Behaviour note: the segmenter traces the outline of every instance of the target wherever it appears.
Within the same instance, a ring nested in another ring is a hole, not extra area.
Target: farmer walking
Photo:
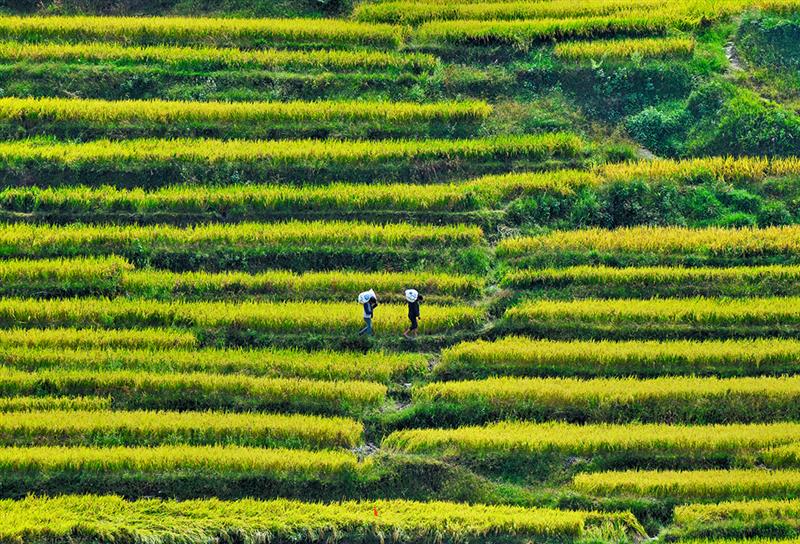
[[[410,327],[402,334],[407,338],[412,337],[410,336],[416,337],[418,332],[418,321],[420,318],[420,304],[423,298],[415,289],[408,289],[404,291],[408,306],[408,316],[410,323]]]
[[[363,310],[363,317],[365,325],[358,333],[359,336],[366,335],[371,336],[373,335],[372,322],[375,307],[378,305],[377,298],[373,290],[371,289],[368,291],[362,292],[358,297],[358,302],[362,304]]]

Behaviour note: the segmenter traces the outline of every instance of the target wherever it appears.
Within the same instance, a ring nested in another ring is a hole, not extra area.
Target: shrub
[[[697,118],[705,118],[717,115],[720,110],[731,97],[731,91],[729,87],[718,81],[712,81],[701,85],[696,89],[692,91],[687,100],[686,110]]]
[[[630,117],[626,120],[626,128],[633,138],[655,153],[661,155],[675,155],[678,148],[678,141],[683,139],[687,122],[687,116],[684,110],[678,109],[670,111],[663,111],[654,107],[650,107],[637,114]]]
[[[765,101],[758,96],[740,95],[726,103],[720,112],[720,120],[715,125],[713,133],[708,137],[708,142],[699,145],[707,152],[712,153],[724,152],[739,155],[777,156],[794,156],[800,144],[800,116],[779,104]]]
[[[759,12],[755,11],[744,15],[738,30],[737,41],[737,48],[746,56],[747,60],[761,67],[795,69],[800,65],[800,49],[798,45],[800,41],[800,18],[790,12],[779,13]],[[783,12],[780,8],[780,2],[775,2],[768,7]]]

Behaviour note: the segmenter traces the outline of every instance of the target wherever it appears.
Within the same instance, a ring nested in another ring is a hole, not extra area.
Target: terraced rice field
[[[800,537],[800,113],[800,50],[800,3],[796,0],[377,0],[179,1],[16,0],[0,3],[0,542],[18,544],[194,544],[223,543],[330,544],[634,544],[642,542],[796,542]],[[371,334],[360,334],[366,308],[356,298],[371,288],[377,295]],[[408,288],[420,293],[419,335],[409,331]]]

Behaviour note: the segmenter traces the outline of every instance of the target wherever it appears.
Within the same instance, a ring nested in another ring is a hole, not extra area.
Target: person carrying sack
[[[359,336],[364,335],[373,336],[372,319],[374,315],[374,310],[378,303],[376,295],[372,289],[368,291],[362,292],[358,297],[358,302],[363,306],[363,317],[365,325],[358,333]]]
[[[418,321],[420,318],[420,304],[423,300],[423,298],[415,289],[405,289],[405,295],[408,305],[408,316],[410,323],[410,327],[402,334],[408,338],[412,336],[416,337],[418,332]]]

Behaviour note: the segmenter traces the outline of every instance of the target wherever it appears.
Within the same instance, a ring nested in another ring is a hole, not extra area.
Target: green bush
[[[641,66],[621,65],[602,65],[597,67],[581,66],[554,66],[532,67],[519,73],[518,77],[521,82],[536,88],[549,88],[555,86],[562,89],[571,98],[576,101],[589,116],[612,122],[618,122],[626,116],[634,114],[649,106],[655,106],[665,101],[685,98],[690,93],[693,83],[693,74],[685,63],[654,61]]]
[[[772,201],[761,207],[758,216],[758,224],[762,226],[777,225],[787,225],[794,221],[790,211],[785,203],[781,201]]]
[[[702,175],[695,180],[680,182],[638,179],[608,182],[595,187],[582,187],[569,194],[556,194],[548,192],[522,197],[512,202],[506,209],[506,222],[513,225],[542,226],[565,229],[592,226],[611,228],[641,225],[683,225],[694,226],[731,225],[731,217],[747,215],[749,219],[738,224],[752,224],[761,226],[793,224],[798,220],[786,202],[793,201],[791,181],[775,182],[774,189],[758,184],[739,187],[712,179],[704,180]],[[787,187],[776,187],[778,183],[785,183]]]
[[[678,107],[668,112],[655,107],[648,107],[639,113],[630,117],[626,121],[626,128],[633,138],[650,150],[659,155],[676,156],[688,123],[686,111]]]
[[[780,67],[797,69],[800,65],[800,14],[786,16],[775,14],[754,12],[744,15],[739,28],[737,39],[737,46],[750,62],[768,68]]]
[[[726,102],[731,96],[731,91],[728,86],[718,81],[714,80],[701,85],[690,94],[688,98],[686,107],[690,114],[697,118],[701,118],[716,115]]]
[[[723,216],[718,223],[720,226],[733,228],[752,227],[757,226],[757,218],[753,215],[741,212],[733,212],[735,213],[730,213]]]
[[[709,133],[707,141],[701,140],[690,147],[689,152],[719,154],[773,156],[791,156],[796,155],[800,146],[800,116],[782,105],[761,99],[760,97],[742,93],[725,104],[720,111],[719,121]]]

